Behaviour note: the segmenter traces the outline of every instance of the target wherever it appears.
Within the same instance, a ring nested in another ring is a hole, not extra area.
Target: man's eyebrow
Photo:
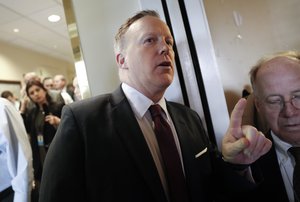
[[[292,93],[300,93],[300,89],[298,90],[292,91]]]

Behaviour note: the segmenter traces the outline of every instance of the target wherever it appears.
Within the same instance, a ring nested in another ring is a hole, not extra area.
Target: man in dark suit
[[[159,18],[157,13],[153,11],[141,11],[123,24],[115,38],[115,50],[116,60],[119,67],[119,74],[122,84],[115,92],[91,98],[69,105],[64,108],[61,122],[54,140],[47,154],[41,187],[40,202],[60,201],[147,202],[171,202],[178,201],[172,188],[180,184],[182,188],[178,192],[184,191],[184,201],[210,201],[237,198],[238,194],[255,187],[253,181],[251,181],[247,166],[269,150],[272,143],[253,127],[247,126],[241,128],[241,116],[247,100],[241,99],[233,111],[230,126],[223,140],[222,152],[223,156],[218,153],[216,149],[209,141],[197,113],[182,105],[166,101],[164,97],[164,92],[173,80],[174,66],[173,38],[167,25]],[[184,173],[182,183],[175,184],[170,182],[169,172],[174,170],[167,170],[169,161],[155,133],[158,129],[156,122],[154,130],[151,115],[147,108],[155,104],[160,105],[164,112],[160,114],[168,126],[177,151],[170,157],[179,156],[180,166],[179,172]]]
[[[261,169],[253,168],[253,175],[256,175],[257,169],[262,174],[264,179],[257,190],[257,194],[251,194],[255,198],[251,201],[277,201],[286,202],[299,201],[299,198],[293,190],[293,174],[295,163],[294,158],[289,150],[290,147],[300,147],[300,52],[289,51],[287,52],[277,53],[271,56],[263,58],[251,69],[250,74],[254,96],[254,100],[257,110],[264,119],[270,128],[270,131],[265,136],[273,141],[273,145],[269,152],[263,156],[255,163]]]

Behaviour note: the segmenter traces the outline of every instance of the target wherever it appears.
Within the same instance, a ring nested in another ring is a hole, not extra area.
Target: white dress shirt
[[[288,151],[289,148],[293,146],[285,142],[280,139],[271,131],[271,133],[274,143],[277,156],[282,176],[287,194],[290,202],[294,202],[293,181],[293,174],[295,163],[295,161],[293,157]]]
[[[182,158],[180,146],[175,127],[173,123],[167,110],[166,103],[164,97],[157,103],[155,103],[151,100],[135,89],[124,83],[123,82],[121,86],[125,94],[125,95],[129,102],[133,111],[138,122],[153,158],[159,174],[161,181],[166,193],[168,193],[168,189],[165,175],[163,166],[163,162],[162,158],[157,141],[154,131],[154,123],[152,120],[151,115],[148,109],[153,104],[159,104],[162,108],[166,114],[166,117],[164,117],[169,124],[171,128],[180,158],[182,163]],[[182,164],[183,169],[184,171],[183,163]]]
[[[66,87],[61,90],[61,95],[64,100],[65,104],[69,104],[74,102],[72,98],[68,92],[66,91]]]
[[[0,98],[0,191],[1,191],[11,186],[14,191],[14,202],[26,202],[30,201],[31,187],[33,179],[32,157],[32,153],[29,141],[22,118],[18,111],[14,107],[7,99]]]

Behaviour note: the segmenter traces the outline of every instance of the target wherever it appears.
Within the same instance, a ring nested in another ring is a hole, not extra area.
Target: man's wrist
[[[236,171],[243,171],[247,169],[248,169],[251,164],[238,164],[232,163],[223,158],[223,160],[227,166]]]

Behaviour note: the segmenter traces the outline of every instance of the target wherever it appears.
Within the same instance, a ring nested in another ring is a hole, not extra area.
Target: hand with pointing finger
[[[48,115],[45,117],[45,121],[54,126],[54,127],[58,127],[58,126],[60,122],[60,118],[56,116],[52,115]]]
[[[241,126],[242,121],[242,117],[247,100],[243,98],[238,101],[238,102],[235,106],[232,112],[230,120],[230,124],[228,129],[223,139],[222,144],[222,154],[225,161],[235,164],[251,164],[263,155],[267,153],[270,149],[272,145],[271,141],[264,136],[262,132],[258,131],[255,127],[249,125]]]

